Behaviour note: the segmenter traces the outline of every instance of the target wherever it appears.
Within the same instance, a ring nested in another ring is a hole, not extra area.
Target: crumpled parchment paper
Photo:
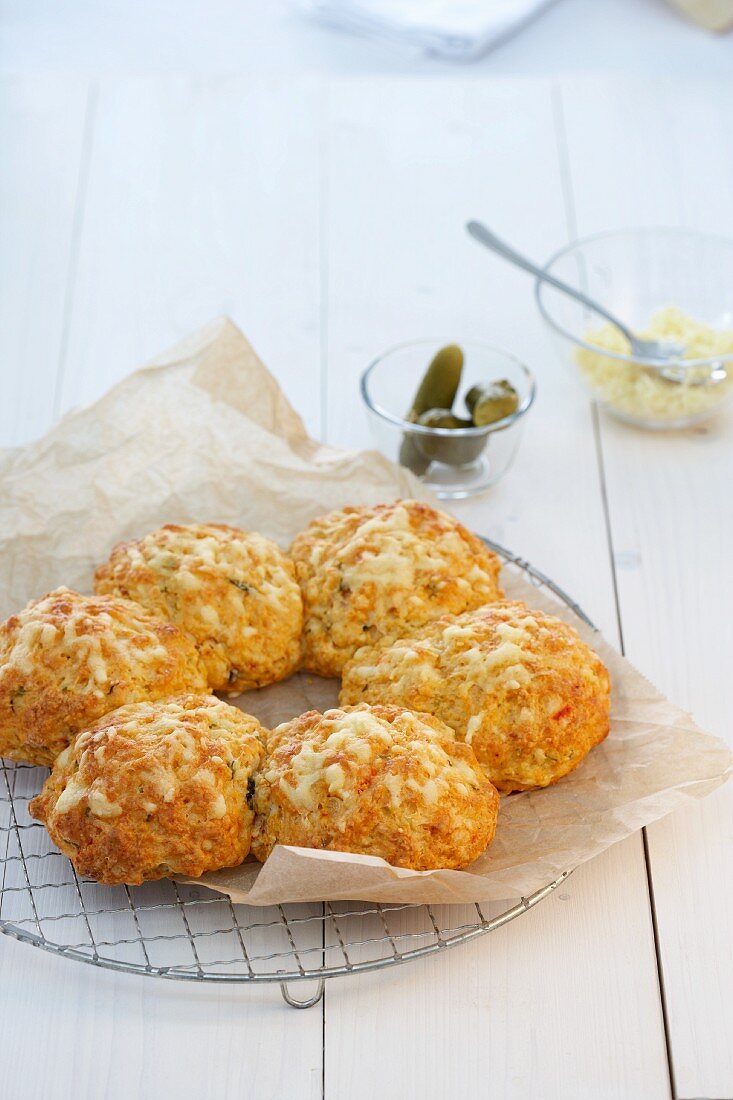
[[[313,517],[334,507],[414,496],[431,499],[418,480],[374,451],[338,451],[309,439],[302,422],[239,330],[222,318],[121,382],[92,406],[69,414],[38,441],[0,453],[0,614],[4,617],[59,584],[90,592],[93,570],[118,540],[139,536],[165,522],[215,521],[259,530],[284,546]],[[613,682],[611,734],[574,772],[552,788],[503,797],[496,840],[468,871],[417,872],[391,867],[378,858],[278,846],[263,867],[253,862],[205,876],[200,882],[249,904],[331,900],[432,903],[488,901],[524,897],[688,800],[710,794],[730,776],[733,757],[723,742],[701,731],[689,716],[667,701],[633,666],[548,592],[537,588],[512,566],[502,576],[506,594],[570,620],[608,664]],[[337,703],[338,683],[301,673],[285,683],[238,697],[237,703],[271,726],[312,708],[324,709]]]

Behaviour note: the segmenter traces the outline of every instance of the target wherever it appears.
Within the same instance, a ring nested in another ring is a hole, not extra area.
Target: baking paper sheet
[[[276,383],[235,325],[223,318],[124,380],[91,407],[69,414],[39,441],[0,453],[0,613],[4,617],[58,584],[90,592],[93,570],[119,539],[138,537],[164,522],[227,522],[263,532],[284,546],[314,516],[338,506],[429,495],[412,475],[373,451],[342,452],[313,442]],[[609,666],[613,684],[611,734],[573,773],[551,789],[503,797],[495,842],[468,871],[415,872],[391,867],[375,857],[277,847],[263,867],[252,862],[198,880],[238,901],[261,905],[291,901],[354,900],[425,903],[490,901],[524,897],[690,799],[703,797],[723,783],[732,770],[732,755],[721,741],[701,731],[689,716],[663,698],[636,669],[555,599],[509,567],[502,578],[507,594],[572,621]],[[324,709],[337,703],[338,683],[301,673],[285,683],[238,697],[237,703],[271,726],[311,708]]]

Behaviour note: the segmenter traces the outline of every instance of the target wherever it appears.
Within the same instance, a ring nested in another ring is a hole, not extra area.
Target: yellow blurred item
[[[716,32],[724,32],[730,30],[733,26],[733,0],[669,0],[673,5],[692,20],[707,29]]]

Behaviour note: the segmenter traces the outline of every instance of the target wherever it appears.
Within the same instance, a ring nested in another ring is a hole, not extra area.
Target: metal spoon
[[[679,384],[687,380],[691,385],[702,385],[725,380],[727,373],[724,366],[716,366],[702,379],[690,380],[687,376],[688,372],[682,364],[675,366],[671,364],[684,360],[685,346],[673,341],[646,339],[636,336],[628,327],[601,305],[577,289],[567,284],[514,250],[480,222],[470,220],[466,226],[468,233],[487,248],[544,282],[573,298],[609,322],[622,333],[629,343],[633,355],[647,361],[652,361],[657,365],[642,367],[651,375],[671,383]]]

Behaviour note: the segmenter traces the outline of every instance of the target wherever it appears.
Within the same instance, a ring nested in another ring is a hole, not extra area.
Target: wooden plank
[[[19,255],[35,257],[14,297],[16,345],[36,314],[57,318],[42,346],[54,367],[44,379],[31,343],[25,358],[26,377],[13,393],[11,409],[27,414],[35,387],[47,392],[42,428],[51,414],[56,366],[63,366],[57,393],[57,410],[95,398],[124,373],[210,317],[227,312],[237,319],[285,381],[286,388],[314,427],[320,416],[319,188],[316,95],[312,82],[294,87],[234,81],[174,80],[102,84],[88,151],[88,175],[76,209],[73,248],[64,230],[61,199],[54,195],[48,216],[37,233],[30,213],[40,204],[42,180],[33,178],[31,155],[24,152],[16,189],[28,183],[33,203],[14,231]],[[317,1097],[321,1094],[323,1008],[296,1014],[281,1001],[278,987],[239,988],[149,981],[69,963],[6,941],[0,945],[1,989],[12,1065],[4,1070],[5,1091],[22,1100],[30,1096],[237,1095]],[[42,151],[55,122],[67,134],[47,92],[30,99],[21,113],[28,149]],[[56,261],[55,284],[34,288],[32,277],[42,264],[44,225],[61,257],[63,241],[74,258]],[[52,918],[69,893],[43,890],[45,910]],[[119,939],[124,915],[105,919],[105,937]],[[152,916],[146,934],[170,934],[170,926]],[[10,884],[22,885],[21,865],[9,865]],[[80,919],[68,922],[70,936],[79,936]],[[58,103],[69,110],[71,101],[62,88]],[[283,950],[281,938],[272,933],[272,950]],[[38,1058],[38,1035],[43,1035],[44,1058]],[[311,932],[320,954],[321,929]]]
[[[311,1100],[321,1097],[321,1014],[318,1009],[297,1012],[282,1003],[277,985],[256,988],[191,984],[119,974],[61,959],[4,938],[0,948],[0,976],[5,1034],[3,1073],[5,1094],[19,1100],[42,1096],[52,1100],[62,1100],[72,1095],[81,1100],[169,1097],[199,1097],[203,1100],[253,1096],[268,1100],[283,1097],[301,1097]]]
[[[0,447],[19,444],[45,431],[52,419],[57,376],[65,341],[66,291],[73,274],[80,208],[83,202],[86,155],[91,135],[92,99],[87,81],[48,77],[4,79],[0,87],[0,237],[0,356],[4,395],[0,405]],[[6,830],[10,822],[4,779],[0,777],[0,823]],[[0,832],[0,850],[5,857],[12,834]],[[15,861],[2,869],[2,881],[20,870]]]
[[[727,550],[733,539],[733,514],[729,506],[733,419],[729,409],[707,425],[663,437],[633,430],[604,416],[601,421],[610,515],[624,636],[628,654],[677,703],[693,712],[704,727],[729,739],[733,691],[729,671],[733,606]],[[733,237],[733,152],[729,106],[733,82],[696,79],[694,83],[626,81],[563,82],[563,95],[579,233],[583,235],[616,226],[643,223],[685,225]],[[678,813],[648,829],[648,841],[672,1059],[678,1097],[719,1097],[733,1095],[733,1002],[733,954],[730,931],[733,921],[733,885],[729,872],[733,856],[733,790],[729,786],[699,805]]]
[[[97,131],[91,160],[88,197],[80,243],[78,278],[70,321],[67,364],[59,409],[97,397],[119,378],[199,326],[226,312],[241,326],[315,432],[321,419],[318,374],[320,366],[318,91],[312,80],[296,83],[182,77],[103,82],[100,93]]]
[[[543,256],[568,237],[549,84],[444,81],[333,82],[328,160],[328,440],[358,446],[369,439],[358,396],[357,377],[370,358],[393,343],[430,334],[457,341],[471,334],[514,350],[537,371],[541,390],[514,470],[489,493],[454,509],[471,527],[510,545],[566,586],[613,639],[616,619],[589,403],[555,362],[533,310],[528,280],[482,253],[462,232],[466,218],[480,217],[530,252]],[[485,1094],[518,1097],[594,1097],[667,1096],[668,1077],[641,837],[634,837],[575,873],[561,894],[498,934],[442,957],[363,979],[329,995],[326,1038],[325,1096]]]
[[[406,1096],[443,1097],[458,1094],[508,1098],[573,1097],[609,1100],[668,1096],[667,1072],[651,965],[645,963],[651,937],[649,911],[633,900],[645,891],[645,878],[638,840],[633,837],[573,874],[555,894],[509,926],[467,945],[390,970],[360,976],[329,990],[325,1054],[325,1096],[359,1100],[377,1094],[391,1100]],[[412,915],[402,925],[414,934],[420,927]]]
[[[88,147],[91,106],[87,81],[49,77],[4,79],[0,88],[0,142],[3,154],[0,163],[0,234],[3,244],[0,254],[0,359],[3,381],[3,399],[0,403],[0,446],[18,444],[38,435],[51,424],[56,377],[64,343],[65,295],[74,264],[78,205],[84,195],[85,143]]]

